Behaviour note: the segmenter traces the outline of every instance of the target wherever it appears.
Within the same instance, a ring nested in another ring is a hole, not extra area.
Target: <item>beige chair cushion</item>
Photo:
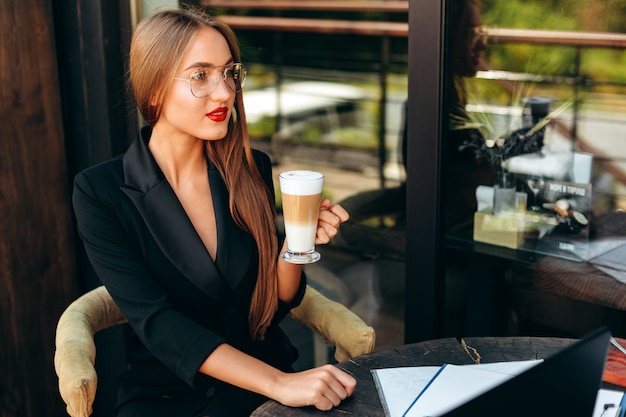
[[[302,303],[291,311],[290,315],[304,323],[314,331],[323,337],[325,341],[335,347],[335,359],[339,362],[345,361],[354,357],[373,351],[375,346],[375,333],[373,328],[365,324],[357,315],[340,303],[330,300],[309,285]]]
[[[67,413],[73,417],[86,417],[92,414],[92,405],[95,397],[97,382],[97,377],[94,367],[96,349],[93,337],[96,332],[114,325],[126,322],[125,318],[115,304],[107,290],[101,286],[80,297],[71,304],[60,317],[57,327],[55,343],[56,349],[54,360],[56,372],[59,378],[59,387],[60,393],[67,406]]]

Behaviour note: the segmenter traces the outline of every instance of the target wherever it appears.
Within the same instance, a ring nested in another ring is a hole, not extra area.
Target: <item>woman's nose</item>
[[[214,91],[210,95],[213,100],[218,101],[227,99],[231,97],[231,95],[235,94],[232,89],[228,87],[227,83],[221,76],[217,85]]]

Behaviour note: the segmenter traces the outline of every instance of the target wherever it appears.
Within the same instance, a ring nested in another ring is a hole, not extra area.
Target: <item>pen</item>
[[[617,342],[617,340],[612,337],[610,339],[610,343],[613,345],[624,354],[626,355],[626,349]]]
[[[622,408],[613,404],[614,403],[604,404],[602,415],[601,413],[600,417],[608,417],[611,415],[614,417],[620,417],[622,416],[621,412]],[[608,414],[610,409],[611,409],[611,413],[613,410],[614,408],[615,412],[616,413],[612,414]]]
[[[350,371],[342,366],[340,366],[337,364],[333,365],[335,366],[341,370],[356,378],[354,374]],[[347,361],[358,367],[360,367],[360,365],[353,360],[351,359],[350,359]]]

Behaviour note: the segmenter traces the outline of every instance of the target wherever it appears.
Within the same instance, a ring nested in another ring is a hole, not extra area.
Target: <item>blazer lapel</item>
[[[138,141],[134,142],[124,156],[123,162],[126,187],[121,189],[131,199],[160,248],[168,259],[181,273],[186,278],[211,298],[226,305],[230,304],[231,292],[225,283],[220,272],[211,258],[171,187],[153,158],[147,146],[151,132],[151,128],[143,128]],[[218,222],[218,236],[220,236],[220,226]],[[219,237],[218,246],[223,238]],[[222,211],[216,208],[216,213]]]
[[[251,235],[245,232],[235,223],[230,214],[229,207],[229,196],[225,185],[216,167],[210,162],[209,178],[216,218],[218,239],[217,258],[217,266],[229,287],[232,291],[238,286],[248,270],[252,253],[257,248],[254,244],[254,240]]]

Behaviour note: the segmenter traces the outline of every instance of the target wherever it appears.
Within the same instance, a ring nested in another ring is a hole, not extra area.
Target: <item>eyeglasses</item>
[[[220,79],[224,81],[231,91],[238,92],[244,87],[247,71],[245,67],[242,63],[234,63],[223,66],[211,66],[192,72],[189,78],[172,78],[176,80],[188,81],[192,95],[198,98],[202,98],[207,96],[214,92],[220,81]]]

